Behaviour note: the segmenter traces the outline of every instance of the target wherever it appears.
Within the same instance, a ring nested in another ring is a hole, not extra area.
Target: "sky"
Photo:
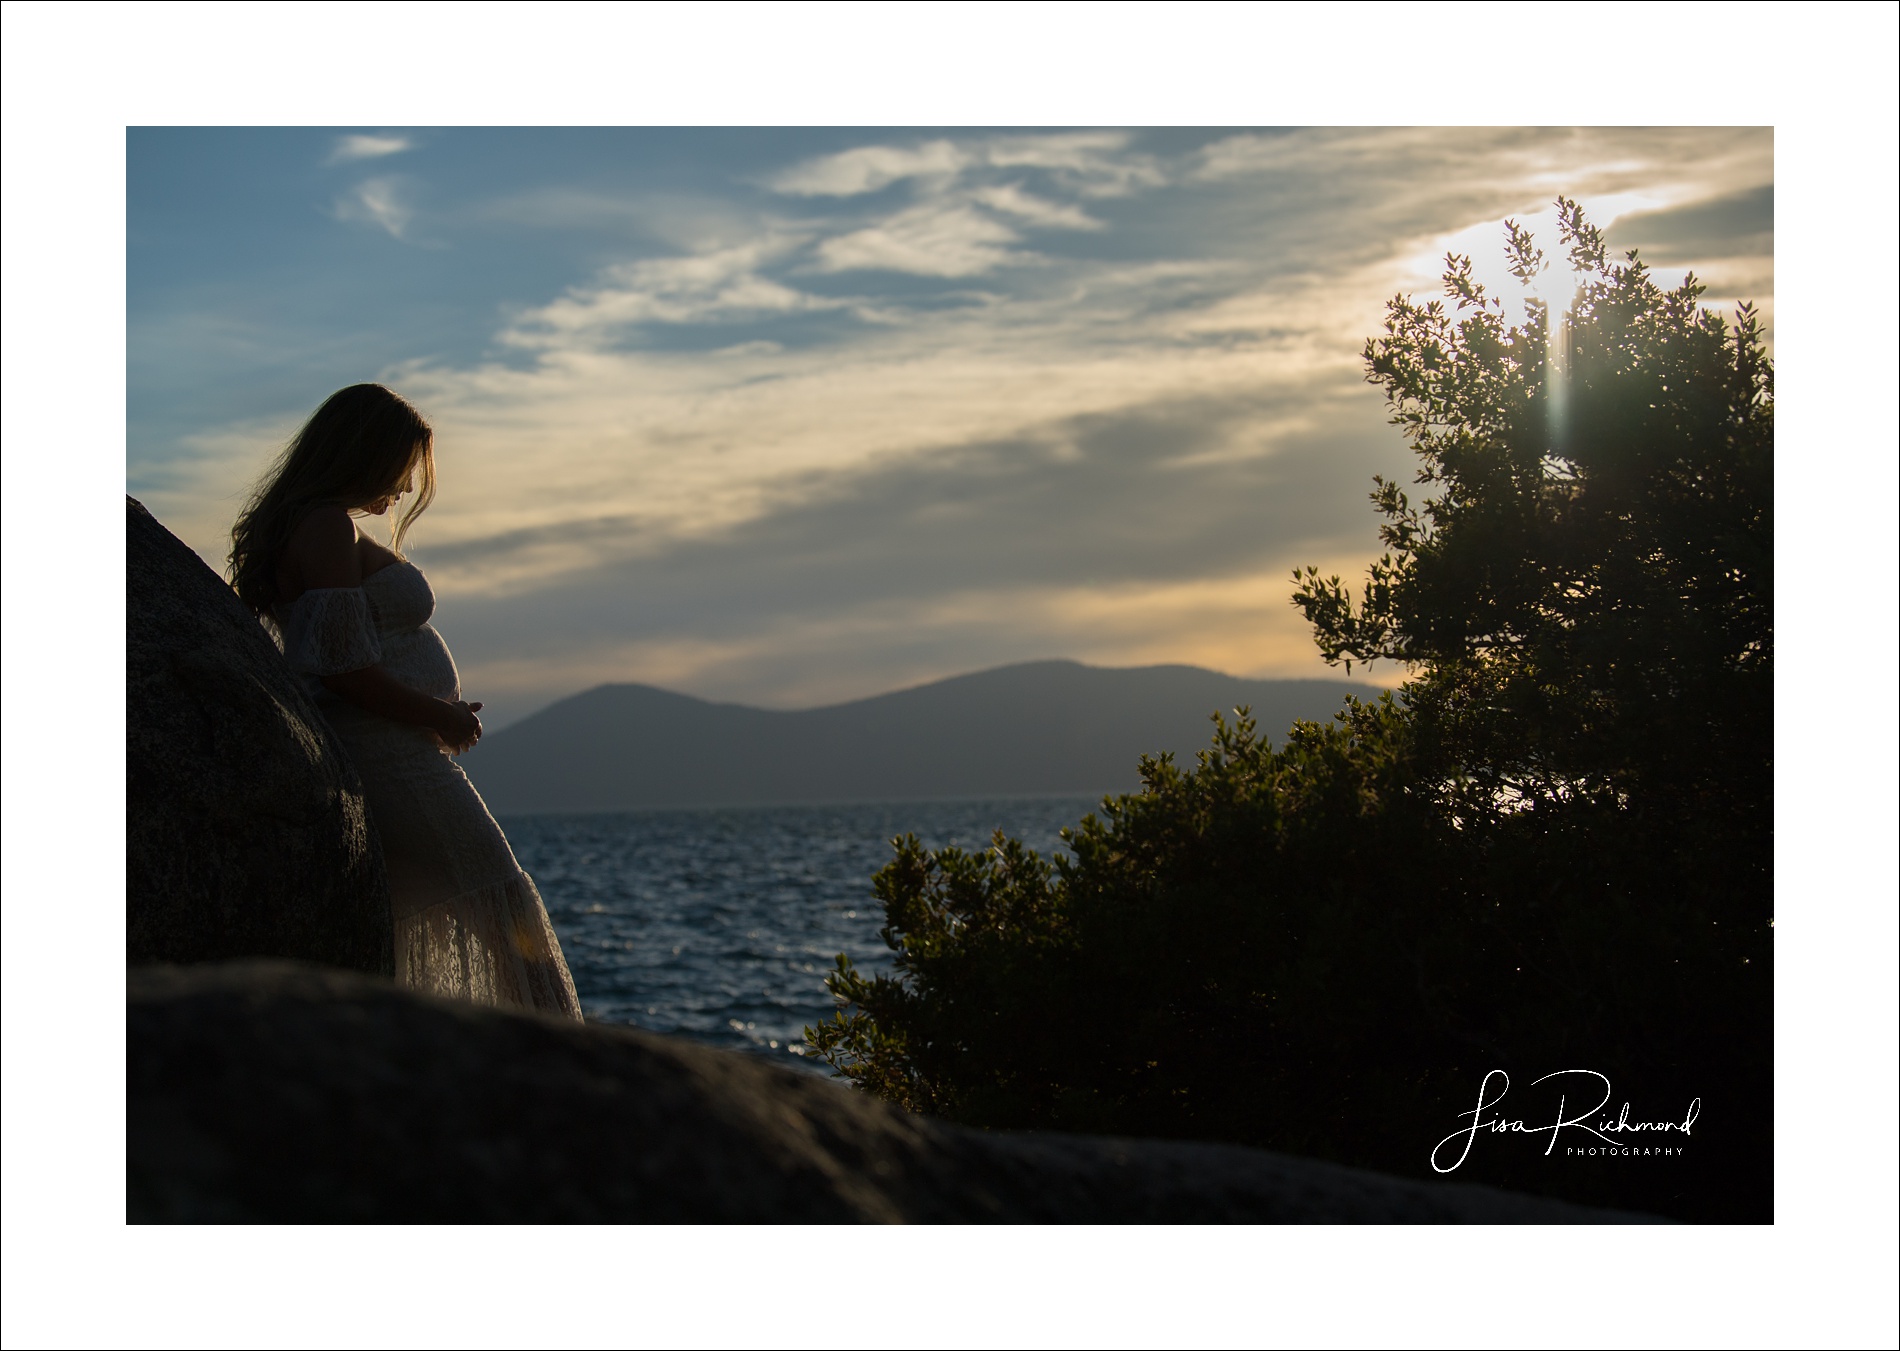
[[[1772,129],[448,129],[372,128],[129,128],[126,141],[128,490],[215,566],[244,493],[303,419],[336,387],[375,379],[412,400],[435,427],[439,492],[408,543],[439,597],[436,620],[491,728],[602,682],[633,681],[765,707],[808,708],[1016,661],[1062,657],[1110,667],[1182,661],[1248,677],[1328,675],[1290,598],[1296,566],[1356,577],[1378,550],[1371,478],[1412,473],[1413,460],[1360,359],[1394,293],[1436,294],[1446,251],[1468,252],[1492,284],[1507,287],[1499,245],[1507,216],[1554,240],[1552,201],[1561,192],[1673,282],[1692,266],[1719,310],[1750,299],[1774,321]],[[1353,671],[1392,684],[1403,670]]]

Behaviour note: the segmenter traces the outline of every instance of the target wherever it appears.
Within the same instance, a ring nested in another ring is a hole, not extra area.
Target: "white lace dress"
[[[386,862],[394,920],[395,978],[416,989],[497,1005],[522,1006],[580,1019],[581,1014],[572,979],[540,896],[470,781],[430,730],[374,715],[323,688],[319,678],[379,664],[397,680],[426,694],[453,701],[461,697],[453,656],[430,623],[435,596],[420,570],[404,560],[370,573],[360,588],[313,588],[273,613],[287,658],[342,741],[361,779]]]

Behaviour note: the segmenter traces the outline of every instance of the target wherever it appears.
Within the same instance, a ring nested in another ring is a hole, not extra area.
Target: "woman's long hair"
[[[255,613],[266,614],[277,598],[276,567],[293,532],[312,507],[330,504],[356,509],[395,495],[414,473],[415,495],[392,527],[391,547],[398,553],[410,526],[432,501],[435,488],[431,429],[412,406],[382,385],[360,384],[342,389],[328,398],[294,437],[257,486],[233,527],[227,573],[237,594]]]

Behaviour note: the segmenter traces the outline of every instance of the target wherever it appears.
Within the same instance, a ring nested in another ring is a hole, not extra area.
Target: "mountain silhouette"
[[[1296,719],[1327,720],[1349,695],[1376,697],[1376,686],[1333,680],[1249,680],[1181,664],[1111,670],[1068,661],[1040,661],[997,668],[851,702],[809,710],[778,711],[712,702],[639,684],[606,685],[572,696],[486,738],[460,761],[497,814],[580,812],[656,807],[748,805],[1119,792],[1137,788],[1140,755],[1168,751],[1187,766],[1210,741],[1212,713],[1246,705],[1276,744]]]

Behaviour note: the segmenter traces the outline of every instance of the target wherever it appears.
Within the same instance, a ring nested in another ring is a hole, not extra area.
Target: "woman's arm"
[[[402,683],[377,664],[355,670],[321,677],[325,688],[374,714],[432,730],[453,752],[469,749],[481,736],[481,725],[474,713],[483,705],[448,701],[424,694]],[[311,588],[360,588],[363,579],[355,524],[342,506],[323,506],[312,510],[299,525],[286,546],[282,576],[298,593]]]
[[[474,746],[483,731],[476,715],[482,703],[453,702],[429,696],[402,683],[377,664],[353,671],[321,677],[324,687],[371,713],[398,721],[432,729],[451,751],[459,752]]]

